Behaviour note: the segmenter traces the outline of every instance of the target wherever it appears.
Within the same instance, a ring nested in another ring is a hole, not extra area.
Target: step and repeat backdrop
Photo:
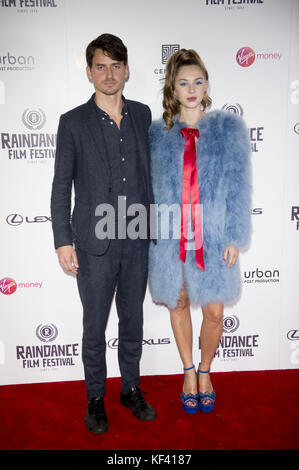
[[[212,109],[222,109],[243,116],[247,125],[252,147],[253,187],[252,215],[253,233],[250,249],[240,255],[243,285],[242,296],[236,304],[225,306],[223,334],[212,367],[213,371],[236,371],[286,369],[299,368],[299,303],[298,288],[299,266],[299,155],[299,0],[192,0],[188,3],[177,0],[116,0],[112,3],[98,0],[0,0],[0,220],[1,234],[0,257],[0,384],[78,380],[84,379],[81,358],[82,312],[75,278],[64,273],[59,265],[53,242],[50,213],[50,197],[54,168],[57,126],[60,114],[88,100],[94,89],[86,76],[85,49],[88,43],[102,33],[112,33],[122,38],[129,51],[130,76],[124,91],[125,97],[149,104],[154,119],[160,118],[164,70],[169,55],[179,48],[194,48],[200,54],[210,74],[210,95],[213,100]],[[144,307],[144,340],[141,375],[182,373],[181,364],[171,329],[168,309],[155,305],[147,291]],[[118,317],[113,303],[106,334],[108,373],[110,377],[120,376],[117,358]],[[195,364],[200,360],[200,329],[202,314],[199,307],[192,309]]]

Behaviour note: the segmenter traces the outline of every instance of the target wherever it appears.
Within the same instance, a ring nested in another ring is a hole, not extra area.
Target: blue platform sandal
[[[214,390],[210,393],[206,392],[203,393],[199,392],[199,407],[202,412],[212,412],[214,408],[216,398],[216,394]],[[197,372],[197,379],[199,375],[199,373],[204,373],[202,374],[209,373],[210,369],[206,371],[202,371],[199,369],[200,365],[201,364],[199,364]]]
[[[190,393],[186,395],[183,391],[181,395],[181,400],[183,407],[184,411],[189,414],[193,414],[197,413],[199,405],[198,400],[198,394],[195,395]],[[195,368],[194,364],[192,367],[184,369],[184,371],[189,371],[187,370],[195,369]]]

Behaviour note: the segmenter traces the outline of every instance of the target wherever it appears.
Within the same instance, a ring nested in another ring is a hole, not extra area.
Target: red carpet
[[[179,399],[183,379],[182,375],[142,377],[141,388],[147,391],[146,398],[157,410],[157,419],[152,422],[141,422],[134,417],[129,410],[119,404],[120,379],[109,379],[107,385],[106,407],[110,428],[105,435],[94,435],[85,430],[84,419],[86,405],[84,381],[6,386],[0,387],[0,450],[7,450],[84,450],[100,449],[113,450],[196,450],[299,450],[299,444],[299,370],[294,370],[277,371],[216,373],[211,374],[217,397],[215,410],[211,415],[199,412],[194,416],[183,413]]]

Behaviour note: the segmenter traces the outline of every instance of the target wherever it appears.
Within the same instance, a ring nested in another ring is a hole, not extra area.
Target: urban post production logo
[[[238,330],[240,326],[240,319],[235,315],[230,315],[223,318],[223,333],[214,357],[223,361],[236,360],[244,358],[254,357],[256,349],[260,346],[258,345],[259,334],[247,335],[241,335],[235,334]],[[199,338],[199,349],[201,349],[200,336]]]
[[[56,370],[60,367],[70,367],[76,365],[76,360],[79,356],[79,343],[61,344],[56,344],[55,340],[58,336],[58,328],[52,323],[45,324],[39,324],[36,328],[36,336],[41,344],[39,345],[16,345],[16,358],[22,365],[23,369],[39,368],[41,371],[46,370]]]
[[[7,51],[4,55],[0,54],[0,72],[11,72],[30,71],[35,70],[35,57],[32,55],[26,55],[16,54],[15,52]]]
[[[244,271],[244,283],[248,284],[259,283],[279,283],[280,279],[280,273],[278,269],[265,269],[265,270],[258,267],[252,270],[248,270]]]
[[[1,132],[0,137],[1,149],[7,152],[8,159],[14,161],[21,160],[26,161],[29,163],[44,163],[55,158],[55,154],[57,138],[57,133],[38,132],[45,127],[46,119],[45,112],[40,108],[27,108],[22,112],[21,121],[25,128],[31,132],[23,133],[17,133]]]

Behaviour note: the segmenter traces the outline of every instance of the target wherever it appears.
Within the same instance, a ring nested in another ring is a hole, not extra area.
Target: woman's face
[[[186,108],[193,109],[197,108],[201,106],[201,102],[206,91],[208,86],[208,82],[205,78],[203,73],[200,67],[196,65],[187,65],[181,67],[178,71],[175,81],[174,86],[174,96],[179,102],[181,106]]]

